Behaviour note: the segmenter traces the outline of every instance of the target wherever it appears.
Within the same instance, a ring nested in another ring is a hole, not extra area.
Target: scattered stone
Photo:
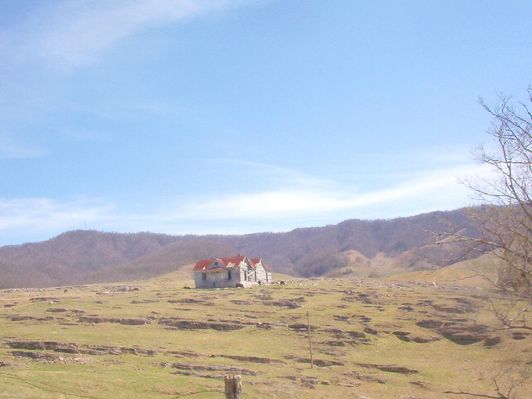
[[[366,338],[366,334],[364,332],[352,331],[347,331],[347,333],[350,337],[360,339]]]
[[[341,347],[345,346],[345,343],[343,341],[335,340],[330,340],[328,341],[323,341],[322,344],[330,346],[338,347],[343,346]]]
[[[55,352],[76,354],[80,353],[92,355],[100,355],[111,354],[115,355],[130,354],[148,356],[154,356],[157,352],[154,350],[138,348],[139,347],[117,347],[97,345],[79,345],[71,343],[64,343],[53,341],[25,341],[8,341],[6,342],[9,347],[13,349],[40,350],[46,350]]]
[[[501,342],[501,338],[498,336],[492,336],[494,337],[489,337],[484,340],[484,346],[489,347],[495,346]]]
[[[55,297],[34,297],[29,299],[30,302],[58,302],[59,300],[59,298]]]
[[[284,307],[291,309],[293,309],[302,307],[302,304],[299,302],[291,300],[279,300],[277,301],[267,300],[262,302],[263,305],[271,306]]]
[[[208,371],[210,372],[215,371],[219,371],[228,374],[228,373],[235,374],[251,375],[254,376],[258,374],[256,371],[244,368],[235,367],[231,366],[219,365],[204,365],[185,363],[173,363],[171,367],[180,370],[203,371]]]
[[[354,363],[360,366],[366,368],[371,368],[376,369],[387,372],[403,374],[409,375],[410,374],[415,374],[419,373],[419,371],[401,366],[391,365],[385,365],[365,363]]]
[[[410,332],[400,331],[393,331],[395,332],[391,333],[401,340],[406,342],[410,342],[411,340],[411,338],[409,338]]]
[[[302,386],[307,388],[314,389],[315,387],[318,383],[319,382],[317,378],[315,377],[310,376],[306,377],[303,377],[300,379],[301,383]]]
[[[211,329],[219,331],[229,331],[242,329],[246,326],[242,324],[229,323],[213,322],[196,321],[184,320],[179,320],[168,318],[159,319],[159,323],[164,325],[178,329],[185,330]]]
[[[338,361],[327,360],[323,359],[313,359],[313,364],[319,367],[341,366],[343,366],[346,364]],[[287,359],[292,360],[293,360],[299,363],[306,363],[310,364],[310,359],[306,358],[297,357],[295,356],[289,355],[284,357]]]
[[[420,327],[432,329],[435,328],[439,328],[443,323],[443,322],[439,320],[428,319],[426,320],[422,320],[416,323],[416,325],[420,326]]]
[[[488,329],[487,326],[481,325],[469,326],[465,325],[453,324],[449,323],[437,329],[438,332],[443,336],[453,342],[462,345],[468,345],[482,341],[489,337],[486,333]]]
[[[229,355],[225,355],[224,354],[220,355],[213,355],[213,357],[219,357],[231,359],[241,361],[255,363],[270,364],[274,363],[279,364],[285,364],[285,362],[277,359],[273,359],[260,357],[250,356]]]
[[[512,339],[517,340],[522,340],[526,338],[530,335],[529,333],[521,332],[512,332],[511,337]]]
[[[252,305],[253,303],[254,302],[243,300],[231,300],[230,302],[235,304],[238,305]]]
[[[385,384],[387,382],[384,379],[369,375],[364,375],[359,373],[355,371],[352,371],[348,373],[343,374],[351,378],[354,378],[358,380],[373,383]]]
[[[424,389],[428,389],[428,388],[427,384],[421,381],[411,381],[410,384],[417,386]]]
[[[40,352],[20,351],[12,351],[11,354],[15,357],[23,357],[41,361],[53,361],[57,360],[57,357],[53,355],[45,353]]]
[[[368,327],[365,327],[364,330],[365,333],[373,335],[377,335],[378,334],[378,330]]]
[[[46,310],[46,312],[57,313],[65,312],[68,310],[64,308],[50,308]]]
[[[115,323],[127,325],[139,325],[150,324],[151,320],[144,318],[110,318],[94,316],[79,316],[79,322],[99,324],[100,323]]]
[[[289,324],[288,327],[291,331],[292,330],[299,332],[306,332],[308,331],[308,327],[307,324],[301,323],[295,323],[293,324]],[[317,327],[312,325],[310,325],[310,330],[313,331],[317,329]]]
[[[338,321],[342,321],[346,322],[350,320],[349,316],[334,315],[333,318],[334,320]]]

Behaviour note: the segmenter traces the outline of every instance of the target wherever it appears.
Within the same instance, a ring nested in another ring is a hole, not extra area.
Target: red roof
[[[218,258],[212,258],[200,260],[197,262],[193,268],[193,271],[203,271],[209,269],[212,264],[217,261],[226,267],[233,267],[240,264],[246,257],[245,256],[237,255],[237,256]]]
[[[219,258],[226,267],[230,265],[230,264],[237,265],[241,263],[246,257],[245,256],[237,255],[238,256]]]
[[[208,258],[210,259],[206,259],[200,260],[198,261],[193,268],[194,271],[199,271],[204,270],[216,260],[213,258]]]

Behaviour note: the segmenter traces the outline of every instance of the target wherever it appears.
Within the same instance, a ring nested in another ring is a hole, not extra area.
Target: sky
[[[261,0],[138,0],[90,1],[0,0],[0,246],[47,239],[70,229],[89,229],[120,232],[148,231],[175,234],[235,234],[265,231],[285,231],[298,227],[326,225],[352,218],[383,219],[472,205],[477,202],[462,180],[489,177],[489,172],[474,160],[473,150],[489,140],[490,116],[479,106],[479,97],[494,105],[500,93],[523,99],[532,80],[532,2],[523,0],[443,1]]]

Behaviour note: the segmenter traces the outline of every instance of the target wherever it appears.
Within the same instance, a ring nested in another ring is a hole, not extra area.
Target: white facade
[[[259,284],[268,284],[272,282],[272,274],[266,270],[261,259],[249,259],[246,257],[237,256],[239,257],[227,258],[211,259],[199,261],[194,268],[195,288],[220,288],[235,287],[239,286],[246,287]]]

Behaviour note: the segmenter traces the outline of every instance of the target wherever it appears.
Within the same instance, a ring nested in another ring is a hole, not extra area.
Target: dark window
[[[232,279],[232,275],[230,269],[228,272],[228,280],[231,280]]]
[[[207,276],[206,273],[202,273],[202,280],[205,281],[207,280]]]

